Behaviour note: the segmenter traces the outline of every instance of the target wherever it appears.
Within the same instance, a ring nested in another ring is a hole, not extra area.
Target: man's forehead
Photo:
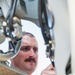
[[[26,35],[22,37],[22,44],[33,44],[38,45],[38,44],[35,37],[31,37],[27,35]]]
[[[23,42],[25,40],[35,40],[36,41],[35,37],[27,36],[29,35],[26,35],[22,36],[22,38]]]

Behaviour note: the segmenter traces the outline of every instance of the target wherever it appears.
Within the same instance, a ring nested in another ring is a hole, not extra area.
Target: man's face
[[[36,39],[33,37],[29,37],[31,36],[24,35],[22,38],[22,42],[20,50],[16,57],[13,58],[14,62],[14,66],[28,73],[32,73],[36,68],[38,59],[38,45]]]

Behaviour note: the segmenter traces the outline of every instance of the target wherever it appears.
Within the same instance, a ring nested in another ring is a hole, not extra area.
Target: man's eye
[[[30,50],[30,47],[29,46],[25,46],[20,48],[22,49],[20,50],[26,51]]]
[[[38,49],[39,48],[35,47],[33,49],[35,53],[38,53]]]
[[[28,50],[30,50],[30,48],[31,47],[27,46],[23,49]]]

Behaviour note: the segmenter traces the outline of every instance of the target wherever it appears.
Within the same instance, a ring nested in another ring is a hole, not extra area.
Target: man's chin
[[[24,71],[28,73],[28,75],[31,75],[35,70],[35,68],[29,67]]]
[[[28,69],[30,72],[34,72],[36,68],[35,66],[28,65]]]
[[[33,62],[25,62],[25,67],[27,67],[30,71],[34,71],[36,68],[37,64]]]

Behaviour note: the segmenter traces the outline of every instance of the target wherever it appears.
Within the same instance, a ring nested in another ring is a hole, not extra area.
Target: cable
[[[9,19],[9,24],[8,24],[10,28],[10,31],[14,31],[13,24],[13,17],[16,9],[17,1],[18,0],[13,0],[13,6],[11,12]],[[10,32],[10,34],[11,34],[11,33]]]
[[[38,2],[39,6],[38,4],[39,8],[38,6],[39,13],[38,11],[39,15],[38,13],[39,17],[39,20],[42,34],[45,42],[46,48],[46,53],[47,57],[49,57],[51,62],[54,67],[55,67],[54,56],[54,49],[52,49],[53,45],[51,44],[54,44],[53,41],[54,38],[51,37],[50,29],[53,29],[54,25],[54,17],[51,11],[50,10],[50,14],[47,6],[47,0],[39,0],[39,4]],[[49,27],[49,21],[51,21],[51,27]],[[50,16],[47,15],[51,14],[50,15]]]
[[[13,0],[11,0],[11,5],[7,14],[6,19],[5,17],[5,21],[6,23],[8,19],[9,19],[11,12],[13,5]]]

